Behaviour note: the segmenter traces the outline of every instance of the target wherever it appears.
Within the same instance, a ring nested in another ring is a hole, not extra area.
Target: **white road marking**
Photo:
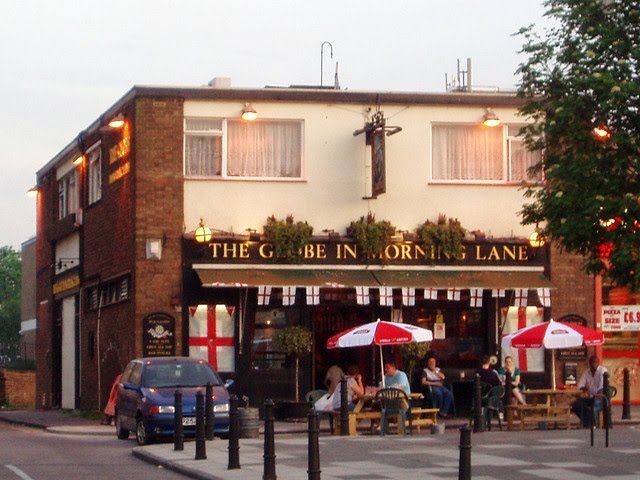
[[[12,471],[19,477],[23,480],[33,480],[32,477],[31,477],[18,468],[12,465],[6,463],[5,467],[10,470]]]

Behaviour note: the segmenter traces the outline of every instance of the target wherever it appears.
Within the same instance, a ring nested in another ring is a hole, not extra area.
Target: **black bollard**
[[[238,408],[238,399],[236,395],[232,394],[229,399],[230,407],[229,441],[228,450],[228,469],[240,469],[239,448],[240,422]]]
[[[206,384],[205,403],[205,436],[206,440],[214,440],[214,435],[215,419],[213,409],[213,387],[211,383]]]
[[[624,368],[623,375],[623,394],[622,415],[621,419],[626,420],[631,419],[630,404],[630,375],[629,368]]]
[[[459,480],[471,480],[471,428],[466,424],[460,427],[459,464]]]
[[[483,414],[482,403],[482,389],[480,377],[477,373],[474,380],[473,397],[473,433],[483,432],[484,430]]]
[[[319,423],[318,414],[313,407],[309,410],[308,417],[308,480],[320,480],[321,478],[319,447]]]
[[[609,431],[611,427],[611,406],[610,402],[611,394],[609,378],[609,373],[605,372],[603,375],[603,393],[605,398],[603,400],[603,421],[605,432],[605,447],[608,448],[609,444]]]
[[[340,435],[345,436],[349,435],[349,426],[348,393],[346,377],[342,376],[340,383]]]
[[[183,419],[183,406],[182,393],[180,389],[176,389],[174,396],[174,451],[184,451],[184,442]]]
[[[199,390],[196,394],[196,422],[195,445],[195,460],[207,459],[206,452],[205,423],[205,404],[203,392]]]
[[[264,427],[264,459],[263,480],[277,480],[275,461],[276,456],[275,453],[274,430],[274,402],[270,399],[265,400]]]

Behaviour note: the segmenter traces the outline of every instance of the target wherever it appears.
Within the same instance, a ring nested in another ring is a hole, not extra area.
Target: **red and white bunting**
[[[504,298],[506,295],[506,289],[492,289],[492,298]]]
[[[306,287],[306,303],[309,305],[318,305],[320,302],[320,287],[314,286],[310,286]]]
[[[451,289],[447,289],[447,299],[450,301],[460,301],[460,289],[456,288],[449,288]]]
[[[514,290],[514,306],[518,307],[518,308],[527,306],[528,298],[528,289],[521,289],[517,288],[515,289]]]
[[[379,288],[380,296],[380,305],[383,306],[393,306],[393,295],[392,288],[390,287],[381,287]]]
[[[270,300],[272,286],[259,286],[258,289],[258,305],[268,305]]]
[[[282,300],[283,306],[287,306],[294,305],[295,303],[296,287],[294,286],[284,286],[286,287],[282,287]]]
[[[424,291],[424,298],[427,300],[437,300],[438,293],[438,289],[434,288],[425,288]]]
[[[369,287],[355,287],[356,291],[356,296],[357,304],[362,305],[369,305],[370,302]]]
[[[404,287],[406,288],[402,288],[402,301],[404,306],[414,306],[415,304],[415,288],[408,288]]]
[[[538,288],[537,291],[540,302],[543,307],[550,307],[551,305],[550,290],[549,288]]]
[[[470,291],[470,307],[474,308],[478,308],[482,307],[483,303],[483,289],[479,289],[473,288],[474,289],[469,289]]]

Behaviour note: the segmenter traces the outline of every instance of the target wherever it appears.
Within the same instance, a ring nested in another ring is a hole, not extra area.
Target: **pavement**
[[[329,435],[327,420],[322,420],[319,442],[320,471],[313,477],[309,471],[307,422],[275,421],[275,467],[277,477],[286,480],[301,480],[307,478],[330,480],[361,479],[458,478],[461,434],[459,428],[467,422],[464,418],[445,419],[445,434],[431,434],[428,428],[408,436],[367,434],[363,428],[358,436]],[[581,429],[557,430],[499,431],[496,424],[492,432],[471,434],[471,460],[474,479],[512,479],[515,475],[521,480],[547,478],[552,480],[568,478],[606,478],[628,480],[640,478],[640,465],[636,460],[640,451],[640,407],[632,405],[630,420],[621,420],[622,406],[614,405],[612,409],[613,428],[610,432],[610,447],[605,449],[605,431],[595,431],[595,446],[590,448],[590,431]],[[176,452],[172,441],[142,447],[132,446],[132,454],[141,460],[170,469],[190,478],[206,480],[243,480],[275,477],[264,476],[264,439],[262,429],[258,439],[240,439],[240,469],[228,469],[228,441],[217,439],[206,442],[206,459],[195,460],[195,441],[185,441],[184,450]],[[84,417],[77,412],[61,410],[14,410],[0,409],[0,421],[43,429],[54,434],[116,436],[114,427],[100,424],[99,420]]]

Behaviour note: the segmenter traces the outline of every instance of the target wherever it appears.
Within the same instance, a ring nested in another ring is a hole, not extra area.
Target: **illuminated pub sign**
[[[540,266],[545,264],[544,249],[534,249],[525,241],[489,241],[464,243],[461,252],[455,256],[446,255],[433,248],[425,248],[421,243],[405,242],[393,243],[386,247],[382,255],[374,258],[368,258],[361,253],[358,245],[351,241],[324,241],[311,242],[302,249],[301,263],[311,265],[365,265],[375,263],[411,266],[428,265],[452,265],[477,266],[498,265]],[[244,264],[277,263],[274,257],[274,248],[272,244],[264,242],[247,241],[236,239],[215,239],[203,244],[190,240],[186,241],[186,254],[195,263],[225,263]]]

